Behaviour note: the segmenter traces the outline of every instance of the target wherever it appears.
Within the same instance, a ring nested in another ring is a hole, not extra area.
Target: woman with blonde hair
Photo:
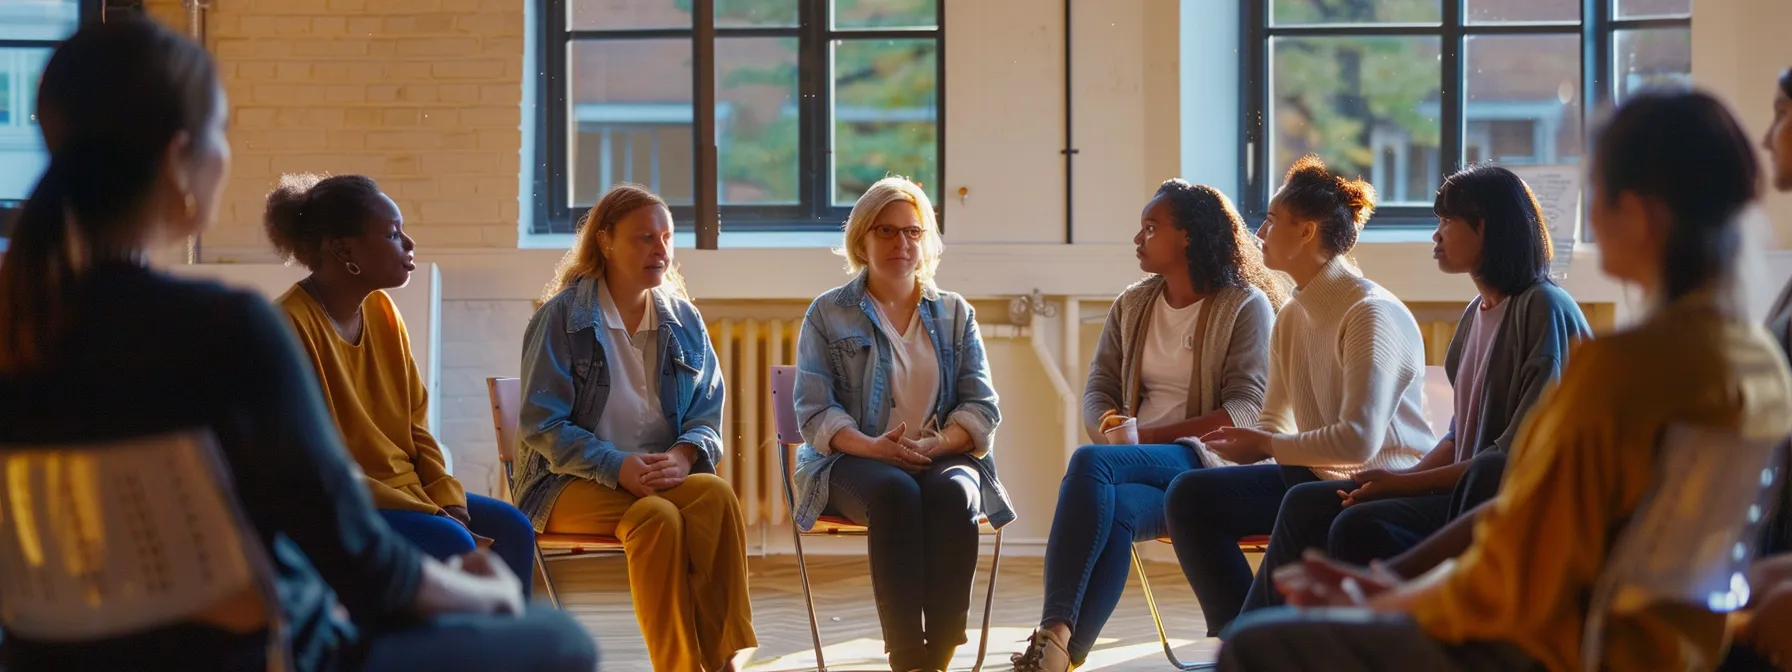
[[[623,541],[637,620],[656,671],[735,670],[738,652],[756,647],[747,588],[744,527],[737,497],[715,471],[723,456],[719,430],[725,394],[716,356],[699,313],[687,298],[673,264],[673,222],[665,201],[642,187],[618,184],[593,206],[525,333],[522,369],[521,443],[514,485],[517,503],[540,532],[612,535]]]
[[[966,621],[978,550],[978,517],[983,514],[998,529],[1015,518],[1009,500],[996,478],[991,442],[1000,414],[973,309],[962,296],[940,290],[933,281],[943,246],[930,199],[917,184],[900,177],[879,180],[857,201],[844,228],[843,254],[853,280],[818,297],[807,311],[798,342],[798,370],[794,397],[804,443],[798,453],[796,525],[809,530],[821,514],[840,515],[869,528],[869,561],[875,599],[892,670],[945,670],[957,646],[966,642]]]

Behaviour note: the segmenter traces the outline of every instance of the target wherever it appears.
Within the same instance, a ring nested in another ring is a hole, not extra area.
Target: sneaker
[[[1025,651],[1011,655],[1014,672],[1068,672],[1073,669],[1065,642],[1049,630],[1037,629],[1030,635],[1028,647]]]

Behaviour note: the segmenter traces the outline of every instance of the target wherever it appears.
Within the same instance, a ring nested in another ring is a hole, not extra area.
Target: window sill
[[[720,234],[719,247],[723,249],[772,248],[836,248],[842,243],[842,234],[837,230],[822,231],[724,231]],[[575,234],[525,234],[520,237],[519,249],[568,249],[575,240]],[[695,233],[688,230],[674,232],[674,249],[693,249],[695,245]]]

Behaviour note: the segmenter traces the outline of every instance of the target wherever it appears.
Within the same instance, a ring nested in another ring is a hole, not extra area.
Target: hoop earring
[[[363,271],[356,263],[352,262],[345,262],[347,270],[351,275],[360,275]]]

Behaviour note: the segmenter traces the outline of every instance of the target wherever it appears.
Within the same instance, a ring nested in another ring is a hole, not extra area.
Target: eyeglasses
[[[895,239],[899,233],[912,241],[917,241],[921,239],[925,233],[925,229],[918,227],[908,227],[902,228],[886,225],[877,225],[872,229],[879,239]]]

